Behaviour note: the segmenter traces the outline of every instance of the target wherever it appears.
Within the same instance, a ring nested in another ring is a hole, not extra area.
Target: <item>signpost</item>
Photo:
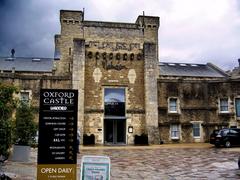
[[[106,156],[83,156],[82,158],[81,169],[80,180],[110,180],[110,158]]]
[[[78,96],[78,90],[48,89],[42,89],[40,92],[40,101],[39,124],[39,132],[38,155],[37,180],[49,180],[53,179],[76,180],[77,146],[77,118]]]

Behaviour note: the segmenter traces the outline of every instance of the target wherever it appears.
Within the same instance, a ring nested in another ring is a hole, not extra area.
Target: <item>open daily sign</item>
[[[39,128],[38,158],[37,179],[40,180],[49,180],[53,179],[74,180],[76,179],[77,155],[77,126],[78,94],[78,90],[66,89],[41,89],[40,94]]]

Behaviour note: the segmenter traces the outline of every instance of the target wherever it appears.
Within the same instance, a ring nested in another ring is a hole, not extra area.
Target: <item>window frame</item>
[[[104,117],[111,117],[109,116],[116,117],[126,117],[126,105],[127,107],[126,98],[127,98],[126,95],[126,88],[124,87],[115,87],[107,86],[103,88],[103,103],[104,113]],[[113,94],[115,90],[121,90],[123,91],[123,95],[124,97],[122,103],[124,103],[124,113],[121,115],[114,115],[112,114],[110,115],[106,113],[106,104],[108,103],[112,103],[107,101],[106,102],[107,95],[107,91],[112,91]]]
[[[176,97],[169,97],[168,100],[168,113],[180,113],[179,103],[179,99]],[[175,106],[171,106],[171,101],[174,100],[175,102]],[[171,107],[175,107],[176,110],[171,110]]]
[[[238,114],[238,109],[237,109],[237,101],[239,101],[240,102],[240,97],[236,97],[234,103],[235,103],[235,106],[234,107],[235,107],[235,114],[236,114],[236,117],[237,119],[240,119],[240,112],[239,112],[239,114]],[[240,111],[240,110],[239,110]]]
[[[192,130],[193,134],[193,138],[201,138],[201,123],[199,122],[193,122],[192,124],[192,128],[193,132]],[[198,128],[199,132],[199,136],[195,136],[194,133],[194,125],[198,125],[199,127]]]
[[[222,97],[224,98],[219,98],[219,112],[222,113],[229,113],[229,98],[227,97]],[[222,105],[223,100],[226,100],[227,102],[227,106],[226,105]],[[226,108],[227,107],[227,110],[222,110],[222,108]]]
[[[170,127],[170,136],[172,140],[179,140],[180,138],[180,130],[181,132],[180,128],[180,124],[171,124]],[[176,134],[178,136],[173,136],[173,134]],[[175,127],[176,127],[176,129],[172,129]]]
[[[19,95],[19,101],[21,102],[29,105],[31,103],[32,99],[32,90],[20,90]],[[28,100],[25,100],[21,98],[23,97],[22,94],[27,94],[28,92]]]

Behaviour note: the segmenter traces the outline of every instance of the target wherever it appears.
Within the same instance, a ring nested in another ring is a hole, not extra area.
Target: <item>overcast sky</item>
[[[145,10],[145,15],[160,16],[159,43],[160,61],[194,63],[204,63],[211,62],[216,65],[225,70],[238,66],[237,58],[240,58],[240,0],[0,0],[0,56],[6,56],[10,55],[10,51],[13,47],[16,51],[15,56],[40,57],[53,57],[54,51],[54,35],[60,33],[59,12],[60,9],[78,10],[85,8],[85,19],[90,20],[126,22],[134,23],[138,15],[141,15]]]

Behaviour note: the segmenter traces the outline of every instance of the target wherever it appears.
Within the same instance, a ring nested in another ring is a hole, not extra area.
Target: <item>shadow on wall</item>
[[[137,135],[135,135],[134,142],[135,145],[148,145],[148,135],[147,134],[143,134],[139,136]]]

